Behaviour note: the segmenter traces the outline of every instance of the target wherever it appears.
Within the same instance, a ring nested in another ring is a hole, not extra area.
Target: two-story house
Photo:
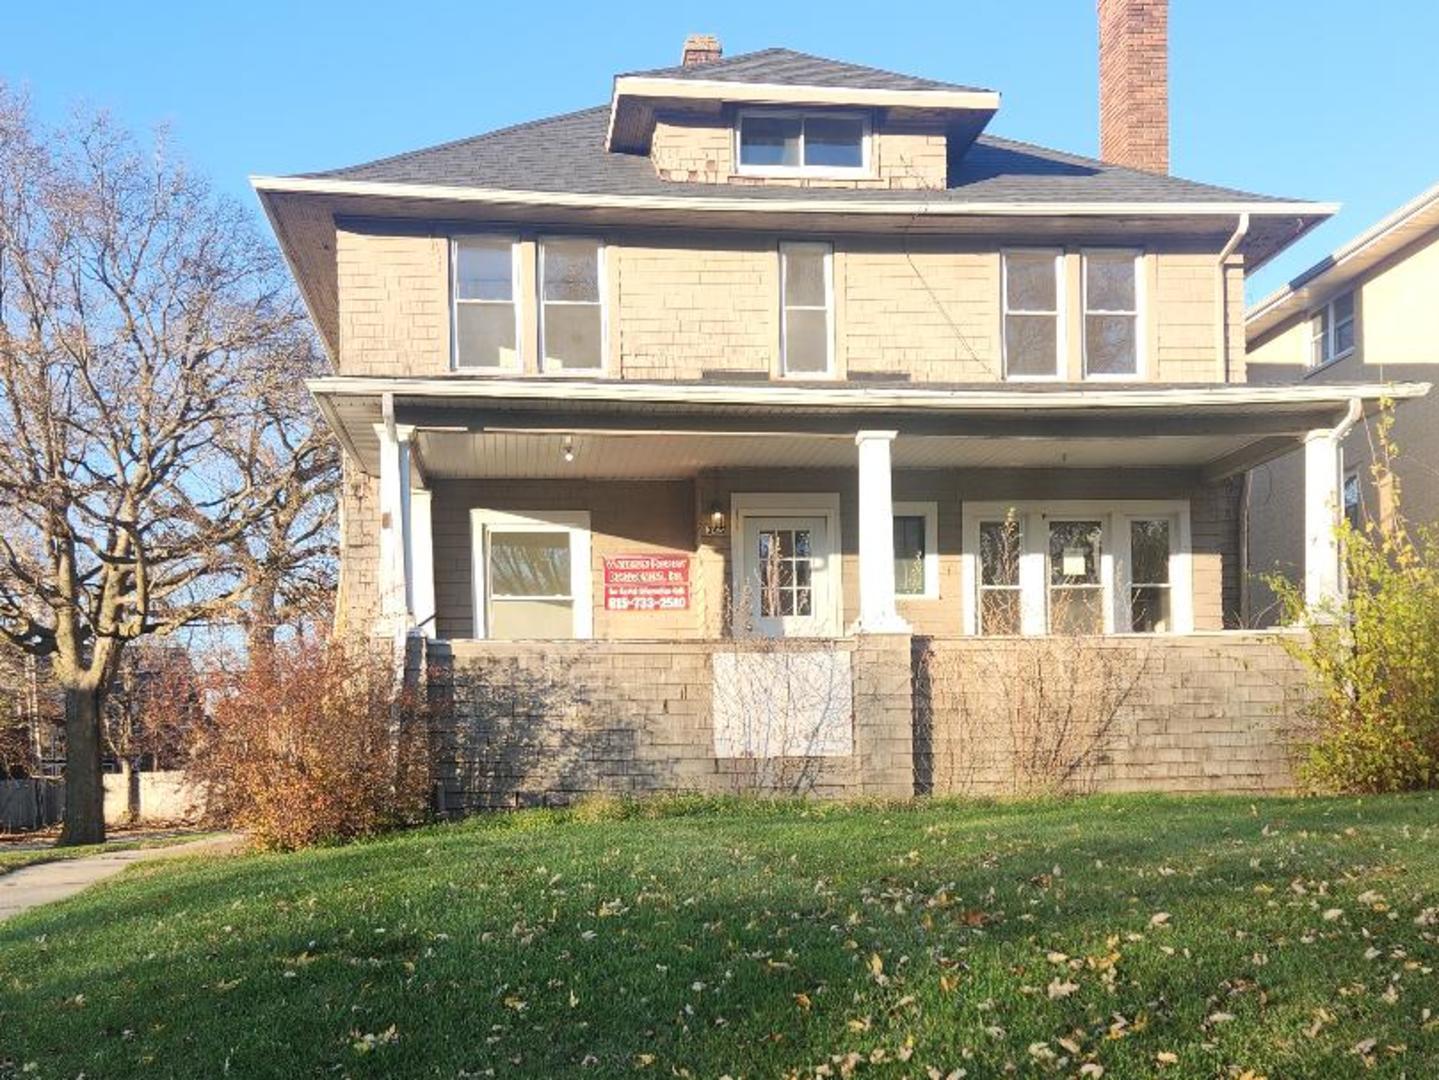
[[[336,368],[311,388],[346,455],[341,623],[359,634],[422,634],[459,669],[505,660],[486,693],[547,662],[482,728],[480,757],[520,718],[534,719],[525,765],[490,760],[479,802],[587,789],[712,785],[728,759],[766,753],[734,729],[754,708],[724,699],[745,676],[736,637],[812,642],[838,657],[824,753],[848,761],[839,789],[912,792],[911,655],[915,640],[973,650],[1019,635],[1134,635],[1175,648],[1234,624],[1240,596],[1237,476],[1301,444],[1310,475],[1302,517],[1316,598],[1339,586],[1331,523],[1338,489],[1337,433],[1392,388],[1324,382],[1257,387],[1246,378],[1243,278],[1333,211],[1329,205],[1252,194],[1169,176],[1165,11],[1155,0],[1101,0],[1102,161],[988,135],[999,93],[776,49],[725,58],[713,37],[688,38],[680,66],[617,75],[607,104],[349,168],[253,181]],[[1181,785],[1169,772],[1137,766],[1115,783]],[[516,778],[575,747],[584,765]],[[1213,638],[1232,653],[1266,645]],[[804,711],[788,697],[764,709]]]
[[[1435,184],[1253,306],[1245,318],[1250,377],[1253,382],[1319,385],[1393,381],[1432,381],[1439,366],[1439,187]],[[1375,455],[1385,456],[1372,420],[1356,425],[1343,442],[1342,510],[1356,525],[1366,519],[1382,522],[1390,515],[1392,482],[1398,480],[1402,515],[1411,522],[1430,526],[1439,521],[1439,400],[1432,396],[1395,411],[1390,438],[1398,454],[1377,479],[1374,474]],[[1303,460],[1294,453],[1259,466],[1246,477],[1248,620],[1255,624],[1269,623],[1281,616],[1266,577],[1277,572],[1297,580],[1305,572],[1306,554],[1301,538],[1291,526],[1305,499]]]

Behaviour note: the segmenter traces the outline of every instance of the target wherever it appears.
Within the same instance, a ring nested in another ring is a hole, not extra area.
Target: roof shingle
[[[735,82],[843,88],[985,92],[980,88],[938,81],[830,59],[783,48],[768,48],[690,67],[678,66],[624,73],[633,77]]]

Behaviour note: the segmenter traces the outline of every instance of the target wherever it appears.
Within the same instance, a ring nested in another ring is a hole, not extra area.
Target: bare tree
[[[234,557],[237,549],[272,513],[303,463],[283,450],[241,466],[233,450],[276,429],[267,406],[281,380],[300,382],[318,363],[310,334],[273,249],[258,240],[248,213],[214,193],[168,154],[162,137],[145,147],[102,115],[79,119],[62,131],[40,131],[23,101],[0,85],[0,521],[0,634],[32,654],[46,655],[65,698],[67,794],[63,844],[103,841],[102,707],[127,641],[232,616],[251,582]]]

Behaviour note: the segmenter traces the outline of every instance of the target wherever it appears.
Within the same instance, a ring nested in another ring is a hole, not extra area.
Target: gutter
[[[1229,383],[1229,355],[1227,297],[1227,261],[1248,233],[1250,226],[1250,213],[1242,212],[1239,216],[1235,231],[1219,253],[1217,261],[1218,272],[1216,285],[1217,323],[1219,339],[1217,353],[1217,376],[1220,383]]]

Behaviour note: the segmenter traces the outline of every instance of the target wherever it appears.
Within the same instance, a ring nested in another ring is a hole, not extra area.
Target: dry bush
[[[398,693],[394,668],[359,649],[333,643],[280,646],[238,674],[221,677],[212,694],[208,718],[193,748],[187,777],[205,790],[207,813],[219,823],[246,830],[260,846],[290,850],[318,843],[348,840],[422,820],[428,806],[428,761],[425,713],[410,692]]]

